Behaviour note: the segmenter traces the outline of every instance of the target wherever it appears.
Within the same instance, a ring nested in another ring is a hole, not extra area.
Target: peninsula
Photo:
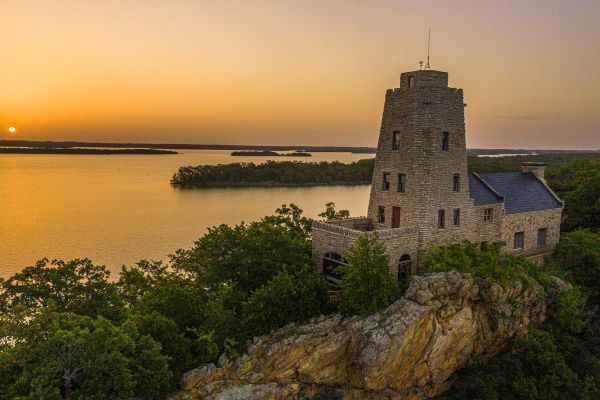
[[[46,148],[38,147],[34,148],[24,147],[6,147],[4,148],[0,148],[0,154],[58,154],[81,155],[155,155],[178,154],[178,152],[169,150],[132,148],[133,149],[121,149],[79,148]]]

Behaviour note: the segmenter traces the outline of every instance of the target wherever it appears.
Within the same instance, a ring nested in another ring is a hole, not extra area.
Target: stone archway
[[[409,278],[412,273],[412,261],[410,255],[405,254],[400,257],[398,265],[398,269],[397,278],[399,285],[403,285],[407,283]]]
[[[341,279],[342,275],[337,268],[341,266],[346,266],[348,265],[340,254],[333,252],[327,252],[323,258],[323,273],[327,282],[329,286],[335,288],[339,288],[339,283]]]

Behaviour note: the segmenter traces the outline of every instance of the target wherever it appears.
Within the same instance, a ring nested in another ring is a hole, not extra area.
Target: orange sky
[[[426,58],[427,28],[432,30],[432,68],[450,72],[450,85],[465,89],[468,147],[600,148],[600,0],[568,2],[550,1],[397,1],[155,1],[105,0],[53,1],[0,0],[0,129],[0,139],[8,138],[8,126],[19,128],[14,138],[29,139],[252,144],[345,145],[376,145],[385,89],[397,86],[400,72],[418,68],[418,61]]]

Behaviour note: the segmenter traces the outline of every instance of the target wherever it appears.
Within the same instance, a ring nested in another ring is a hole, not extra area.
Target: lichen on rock
[[[410,286],[401,298],[384,310],[364,318],[344,318],[338,315],[317,318],[302,326],[290,325],[270,335],[255,339],[246,354],[233,361],[220,360],[219,365],[206,365],[187,373],[182,379],[182,389],[173,399],[239,400],[244,399],[271,400],[296,399],[300,400],[319,399],[367,400],[424,399],[433,397],[447,389],[450,375],[457,370],[476,362],[484,361],[506,349],[514,338],[526,334],[531,324],[543,321],[546,309],[547,295],[541,286],[516,284],[512,287],[502,287],[474,277],[469,273],[446,272],[413,277]],[[559,281],[553,285],[556,292],[564,291]]]

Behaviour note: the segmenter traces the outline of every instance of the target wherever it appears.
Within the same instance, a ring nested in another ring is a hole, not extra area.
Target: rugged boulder
[[[365,318],[343,318],[339,315],[321,317],[301,326],[290,325],[270,335],[254,339],[246,354],[231,362],[223,356],[216,365],[212,364],[190,371],[182,379],[183,390],[173,397],[178,400],[191,399],[231,400],[244,399],[322,399],[366,400],[419,399],[431,398],[449,387],[448,379],[453,372],[476,361],[484,361],[507,348],[515,337],[526,334],[531,323],[541,322],[545,315],[547,297],[541,285],[518,285],[508,288],[489,284],[468,274],[448,272],[415,277],[403,297],[385,310]]]

